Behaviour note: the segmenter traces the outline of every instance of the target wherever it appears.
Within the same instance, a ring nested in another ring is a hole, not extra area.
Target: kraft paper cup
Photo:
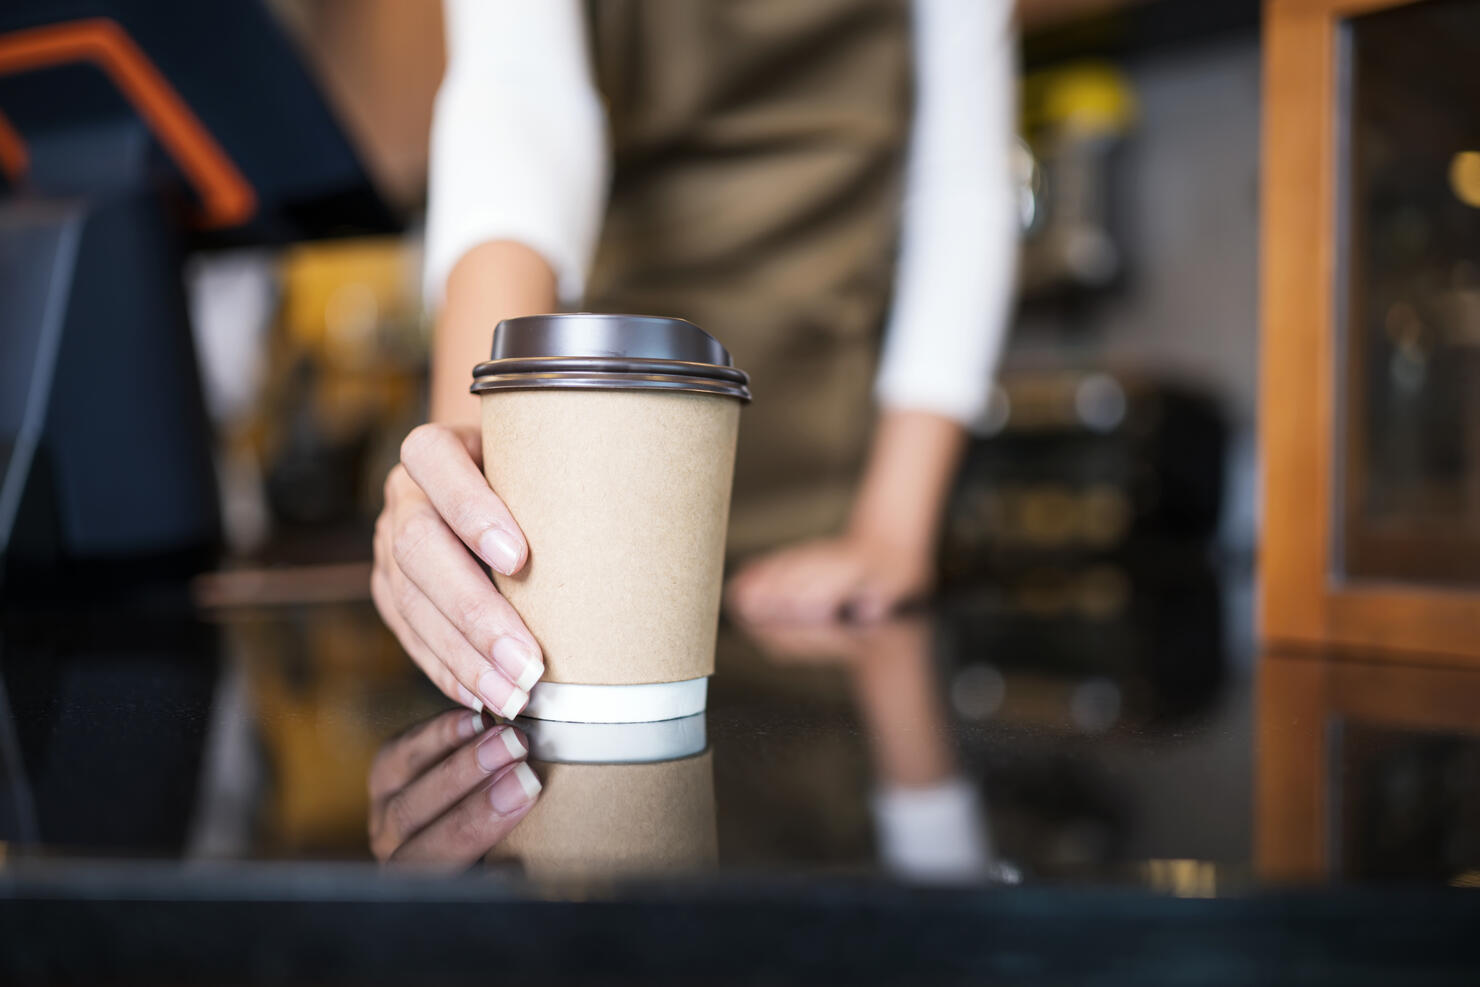
[[[495,333],[494,360],[478,366],[474,387],[482,399],[482,435],[485,475],[519,523],[530,549],[526,567],[512,578],[495,573],[495,582],[538,640],[546,662],[545,678],[532,689],[526,716],[588,722],[641,722],[686,716],[703,710],[713,663],[722,587],[724,549],[740,410],[749,393],[728,366],[623,354],[615,357],[500,355],[499,335],[523,320],[507,320]],[[700,378],[695,368],[726,372],[725,378]],[[628,319],[632,317],[554,316],[540,319]],[[543,344],[570,343],[569,339],[552,340],[545,324]],[[725,355],[711,338],[683,322]],[[679,320],[637,320],[667,325]]]
[[[530,740],[530,761],[544,783],[540,797],[528,814],[489,856],[490,861],[518,861],[529,877],[585,880],[690,873],[714,868],[718,860],[712,753],[705,746],[703,714],[670,721],[638,724],[603,724],[531,722],[524,728]]]

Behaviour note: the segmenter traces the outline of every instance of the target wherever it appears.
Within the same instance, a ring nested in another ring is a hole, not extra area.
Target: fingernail
[[[514,572],[519,562],[520,550],[519,544],[511,534],[500,528],[494,527],[484,532],[479,541],[479,549],[486,562],[501,573],[508,575]]]
[[[458,726],[459,739],[469,739],[481,732],[485,725],[481,713],[474,712],[468,715]]]
[[[528,694],[511,683],[503,676],[493,670],[482,672],[477,684],[477,690],[487,704],[488,708],[509,719],[515,718],[528,702]]]
[[[463,685],[458,684],[457,689],[460,701],[465,705],[472,709],[474,713],[482,713],[484,706],[483,702],[479,699]]]
[[[476,750],[476,758],[481,768],[486,772],[491,773],[526,755],[527,750],[513,729],[508,727],[503,727],[480,742]]]
[[[530,804],[542,789],[540,781],[527,763],[521,761],[491,785],[489,796],[492,809],[501,815],[507,815]]]
[[[537,683],[544,672],[544,667],[539,661],[533,648],[525,642],[512,636],[504,636],[495,641],[492,650],[492,659],[501,667],[520,690],[527,692]]]

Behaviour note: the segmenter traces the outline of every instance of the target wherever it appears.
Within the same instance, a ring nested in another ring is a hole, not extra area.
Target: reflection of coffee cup
[[[532,811],[489,856],[492,861],[518,860],[530,876],[583,879],[683,873],[712,868],[718,861],[712,754],[706,749],[704,715],[652,723],[606,724],[529,721],[525,726],[532,760],[545,785]]]
[[[542,646],[546,676],[532,691],[527,715],[546,719],[627,722],[686,716],[704,709],[707,678],[712,672],[728,514],[740,404],[749,400],[748,379],[718,342],[691,324],[677,319],[572,313],[505,320],[493,332],[492,359],[475,368],[473,390],[482,396],[482,437],[486,477],[517,519],[530,547],[529,563],[517,576],[494,579]]]

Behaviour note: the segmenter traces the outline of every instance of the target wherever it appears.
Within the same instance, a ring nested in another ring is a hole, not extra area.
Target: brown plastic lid
[[[749,401],[748,375],[734,366],[729,352],[714,338],[695,325],[679,318],[586,313],[525,316],[499,322],[493,334],[491,359],[474,367],[473,394],[500,390],[558,388],[583,389],[654,389],[718,395]]]

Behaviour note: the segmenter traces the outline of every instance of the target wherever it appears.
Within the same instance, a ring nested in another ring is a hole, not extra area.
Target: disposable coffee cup
[[[490,485],[509,507],[527,539],[530,558],[520,574],[493,578],[541,645],[547,669],[533,690],[525,714],[538,719],[590,722],[646,722],[692,715],[706,708],[707,680],[713,671],[724,553],[740,407],[750,399],[747,375],[735,367],[726,348],[696,326],[681,319],[585,313],[526,317],[501,321],[493,333],[491,360],[475,367],[472,391],[481,396],[484,469]]]
[[[529,741],[529,759],[544,785],[532,810],[488,856],[490,862],[517,861],[526,875],[536,879],[595,880],[687,874],[714,869],[718,859],[712,752],[707,748],[703,713],[675,720],[626,724],[531,721],[522,727]]]

